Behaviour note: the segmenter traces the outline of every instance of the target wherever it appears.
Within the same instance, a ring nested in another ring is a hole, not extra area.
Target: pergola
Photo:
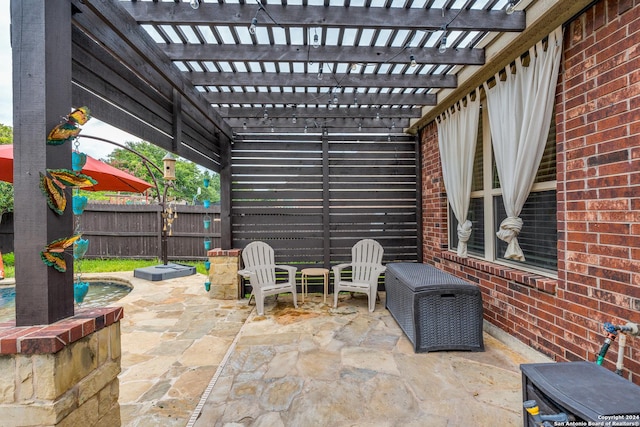
[[[84,0],[13,0],[11,5],[14,89],[15,189],[15,220],[17,275],[20,284],[16,302],[17,325],[50,323],[73,314],[72,268],[61,274],[44,266],[37,255],[48,242],[72,233],[72,214],[58,216],[39,203],[38,174],[48,168],[68,167],[72,146],[46,146],[46,135],[73,106],[89,105],[94,117],[222,174],[223,246],[231,244],[227,212],[231,202],[224,190],[230,179],[230,153],[235,137],[244,133],[302,133],[312,128],[336,133],[413,134],[554,29],[593,1],[492,0],[326,1],[286,1],[262,2],[195,0],[188,1]]]

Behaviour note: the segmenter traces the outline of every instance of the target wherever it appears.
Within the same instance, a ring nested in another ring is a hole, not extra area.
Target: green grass
[[[132,271],[139,268],[157,265],[161,263],[158,259],[151,259],[147,260],[139,259],[83,259],[80,265],[77,261],[73,264],[77,270],[79,264],[83,274],[90,273],[109,272]],[[10,278],[15,277],[14,253],[8,253],[2,255],[5,271],[5,277]],[[207,274],[203,262],[195,261],[181,261],[178,263],[195,266],[198,273]]]

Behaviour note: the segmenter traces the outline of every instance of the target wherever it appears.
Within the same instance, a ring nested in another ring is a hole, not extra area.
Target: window
[[[473,225],[472,231],[468,244],[469,255],[522,267],[548,271],[557,271],[556,164],[555,113],[553,116],[545,149],[534,185],[520,215],[524,225],[518,239],[526,259],[522,262],[503,258],[507,243],[497,238],[495,232],[506,215],[502,200],[499,180],[492,150],[488,118],[481,110],[478,131],[478,136],[474,164],[472,190],[468,216]],[[449,214],[449,233],[451,249],[455,249],[458,243],[457,232],[457,220],[450,209]]]

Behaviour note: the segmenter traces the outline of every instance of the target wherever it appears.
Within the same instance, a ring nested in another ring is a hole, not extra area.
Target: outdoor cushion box
[[[415,352],[424,352],[446,350],[459,350],[484,351],[482,328],[482,297],[478,287],[427,264],[409,263],[389,263],[385,273],[386,307],[390,312],[414,346]]]

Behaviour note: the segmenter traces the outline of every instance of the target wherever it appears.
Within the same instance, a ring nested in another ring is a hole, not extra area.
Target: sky
[[[4,64],[0,68],[0,124],[13,127],[12,92],[12,53],[10,41],[10,0],[0,0],[0,64]],[[140,139],[92,117],[82,128],[80,135],[84,134],[101,137],[122,144],[129,141],[139,141]],[[116,148],[111,144],[80,138],[80,150],[93,157],[100,159],[104,158]]]

